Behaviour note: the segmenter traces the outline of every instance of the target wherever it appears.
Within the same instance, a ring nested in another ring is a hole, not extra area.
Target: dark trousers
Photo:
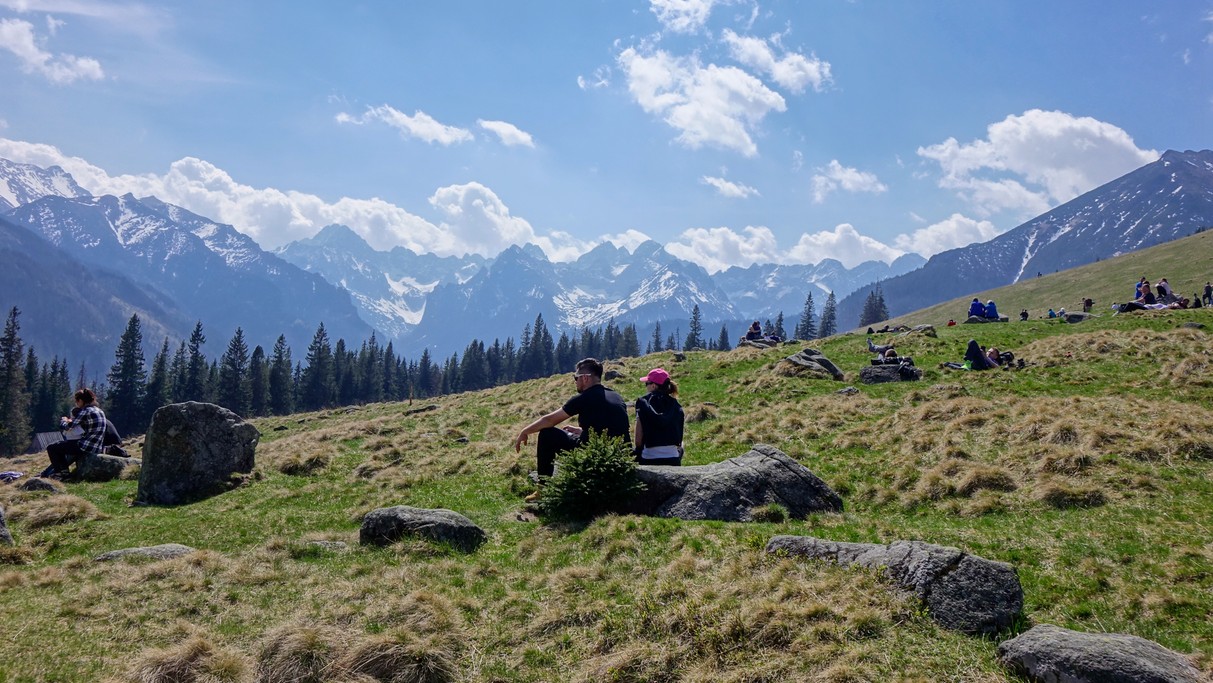
[[[64,473],[68,471],[71,464],[84,454],[81,448],[79,440],[66,440],[48,445],[47,452],[52,466],[56,472]]]
[[[537,435],[537,472],[542,477],[551,477],[554,472],[555,457],[560,453],[574,450],[580,443],[579,438],[568,433],[561,429],[554,427],[549,427],[539,431]]]

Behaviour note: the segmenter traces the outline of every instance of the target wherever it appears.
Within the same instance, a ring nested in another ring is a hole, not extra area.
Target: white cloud
[[[815,264],[826,258],[836,259],[849,268],[871,259],[891,262],[904,253],[873,238],[860,234],[852,225],[843,223],[833,230],[813,233],[803,233],[791,248],[780,246],[771,230],[764,226],[748,226],[739,233],[728,227],[690,229],[685,231],[666,245],[667,252],[696,263],[713,273],[735,266],[745,267],[758,263],[797,264]]]
[[[770,111],[786,111],[786,104],[782,96],[766,87],[760,80],[739,68],[710,65],[702,67],[695,58],[679,58],[659,49],[647,55],[635,47],[629,47],[619,55],[618,62],[627,77],[629,90],[636,102],[647,112],[663,117],[666,123],[680,131],[677,141],[693,150],[705,145],[738,151],[747,157],[757,155],[757,147],[750,134]]]
[[[781,58],[776,58],[774,51],[768,42],[760,38],[739,35],[727,29],[723,33],[723,41],[729,45],[733,58],[751,68],[759,70],[769,75],[777,84],[798,94],[803,92],[809,86],[819,92],[832,81],[830,63],[819,59],[814,54],[808,57],[795,52],[786,52]],[[778,35],[773,40],[778,46]]]
[[[891,262],[905,253],[873,238],[861,234],[850,224],[844,223],[836,226],[834,230],[802,234],[796,245],[791,248],[782,262],[791,263],[817,263],[826,258],[832,258],[841,262],[846,268],[851,268],[865,261],[876,260]]]
[[[587,78],[579,75],[577,78],[577,83],[580,89],[585,90],[602,88],[610,86],[611,67],[604,65],[596,68],[591,77]]]
[[[46,15],[47,30],[48,34],[53,37],[57,34],[59,28],[65,25],[65,22],[50,15]]]
[[[105,75],[100,63],[96,59],[65,54],[55,55],[43,49],[31,23],[20,19],[0,19],[0,48],[9,51],[20,60],[22,70],[27,73],[39,73],[55,84],[69,84],[80,79],[101,80]]]
[[[727,227],[709,228],[694,228],[685,231],[674,240],[665,245],[666,250],[673,255],[696,263],[713,273],[735,266],[747,267],[754,264],[776,261],[775,257],[779,252],[775,237],[771,230],[763,226],[746,226],[740,234]]]
[[[613,243],[617,247],[625,249],[632,253],[639,245],[651,239],[647,234],[633,229],[628,229],[622,233],[611,235],[604,235],[601,241]]]
[[[419,110],[411,117],[388,105],[381,105],[377,107],[369,107],[363,115],[358,117],[342,112],[336,116],[337,122],[361,125],[374,121],[378,121],[398,130],[402,137],[419,139],[431,144],[436,143],[446,146],[473,140],[473,136],[468,130],[442,124],[427,114]]]
[[[804,156],[802,152],[798,150],[794,150],[792,153],[792,162],[791,169],[793,172],[801,170],[804,164]]]
[[[908,234],[899,234],[893,242],[897,247],[907,252],[915,252],[927,258],[941,252],[975,243],[989,241],[1001,233],[991,222],[974,220],[957,213],[944,220]]]
[[[722,178],[715,177],[703,176],[701,182],[715,187],[719,194],[726,197],[737,198],[747,198],[751,196],[761,196],[757,189],[746,185],[731,182]]]
[[[695,33],[704,27],[717,0],[650,0],[650,8],[664,28],[676,33]]]
[[[168,173],[114,176],[84,160],[66,155],[53,146],[0,138],[0,157],[44,167],[58,165],[72,175],[81,186],[95,195],[131,193],[138,197],[151,195],[222,223],[231,224],[270,250],[293,240],[309,237],[325,226],[336,222],[351,227],[378,250],[401,245],[416,252],[449,255],[474,253],[492,257],[511,244],[536,243],[554,260],[572,260],[591,247],[560,231],[540,236],[525,220],[511,215],[507,206],[488,188],[476,183],[439,188],[429,202],[443,217],[440,226],[383,200],[345,198],[329,203],[314,195],[271,188],[257,188],[237,182],[228,173],[203,160],[188,157],[172,163]]]
[[[1158,158],[1158,151],[1138,149],[1127,132],[1114,125],[1088,117],[1077,117],[1064,112],[1033,109],[987,126],[987,139],[962,144],[952,137],[939,144],[918,148],[918,155],[938,162],[943,173],[938,185],[956,191],[986,214],[1007,210],[1026,215],[1034,215],[1044,209],[1058,205]]]
[[[850,192],[884,193],[888,189],[874,174],[843,166],[836,160],[832,160],[826,168],[819,168],[817,173],[812,180],[814,203],[822,203],[830,193],[840,189]]]
[[[507,122],[487,120],[480,119],[476,122],[480,127],[497,135],[501,142],[507,146],[517,146],[519,145],[534,148],[535,147],[532,136],[513,125]]]

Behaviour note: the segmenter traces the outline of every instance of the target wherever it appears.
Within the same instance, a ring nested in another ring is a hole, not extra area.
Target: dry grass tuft
[[[33,550],[27,547],[18,545],[10,546],[4,545],[0,545],[0,565],[23,565],[31,563],[34,557]],[[0,590],[5,586],[4,581],[0,579]]]
[[[961,478],[956,488],[958,494],[965,497],[970,497],[977,492],[982,490],[1003,491],[1012,491],[1018,488],[1014,475],[1002,467],[983,465],[975,465],[968,469]]]
[[[56,495],[37,498],[22,506],[11,511],[10,518],[17,520],[21,520],[28,529],[39,529],[77,521],[94,520],[107,518],[93,503],[73,495]]]
[[[257,669],[258,683],[324,683],[330,680],[329,676],[336,660],[347,650],[350,640],[345,631],[328,626],[297,624],[290,624],[273,630],[262,639],[257,656],[258,665]]]
[[[288,475],[309,475],[316,471],[328,467],[331,461],[331,456],[327,453],[313,453],[309,454],[297,454],[281,458],[274,464],[278,471]]]
[[[685,415],[685,421],[688,423],[697,423],[717,419],[719,415],[719,411],[715,405],[698,404],[696,405],[687,407],[684,411]]]
[[[134,683],[250,683],[254,680],[251,662],[242,654],[218,648],[202,635],[195,635],[177,646],[163,649],[155,649],[142,652],[123,680]]]
[[[1053,480],[1042,485],[1038,494],[1041,501],[1057,509],[1086,508],[1102,506],[1106,503],[1106,495],[1102,489],[1086,485],[1069,483]]]
[[[357,642],[338,663],[338,668],[351,674],[368,676],[383,683],[448,683],[459,678],[457,663],[460,653],[451,639],[419,636],[405,629],[399,629],[387,634],[365,637]]]

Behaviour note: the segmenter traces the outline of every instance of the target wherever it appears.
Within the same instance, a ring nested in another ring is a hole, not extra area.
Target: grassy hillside
[[[568,375],[412,404],[384,404],[259,421],[258,477],[241,489],[181,508],[131,507],[136,482],[68,483],[66,495],[28,494],[0,485],[0,497],[18,545],[0,551],[0,681],[784,681],[1008,681],[995,659],[996,642],[941,630],[913,600],[893,593],[878,573],[765,555],[762,547],[775,534],[801,534],[848,541],[919,540],[953,546],[1016,566],[1026,594],[1025,622],[1138,634],[1190,655],[1205,672],[1213,671],[1213,545],[1213,378],[1209,331],[1178,328],[1185,321],[1213,322],[1213,309],[1111,316],[1074,326],[1043,321],[939,329],[939,336],[895,338],[926,372],[923,382],[864,387],[853,378],[868,359],[862,335],[841,335],[816,343],[861,390],[854,396],[836,394],[842,384],[788,372],[778,360],[797,348],[691,353],[680,363],[666,353],[610,364],[627,378],[610,382],[630,399],[642,393],[638,378],[656,364],[671,369],[688,412],[688,463],[709,463],[742,454],[755,442],[776,445],[826,480],[844,499],[845,513],[759,523],[692,522],[627,516],[602,518],[584,526],[543,524],[522,507],[534,452],[514,453],[509,443],[522,425],[561,404],[574,386]],[[356,545],[360,517],[371,509],[399,504],[456,509],[489,531],[490,541],[468,556],[418,541],[371,550]],[[939,361],[958,360],[971,334],[1027,360],[1024,370],[965,373],[937,369]],[[97,563],[90,559],[106,550],[171,542],[185,543],[200,551],[176,560]],[[1004,308],[1040,308],[1041,293],[1006,295]],[[1101,280],[1127,288],[1144,267],[1134,263]],[[1090,294],[1102,303],[1114,297],[1110,286],[1050,302],[1062,306]],[[6,469],[40,470],[41,458],[6,462]],[[1146,268],[1186,283],[1182,267]],[[345,549],[310,544],[317,540],[347,542]]]
[[[894,318],[892,324],[928,324],[941,325],[951,318],[961,323],[966,317],[969,304],[975,296],[983,302],[994,299],[1001,314],[1017,321],[1019,312],[1027,308],[1033,320],[1042,318],[1049,308],[1081,312],[1082,300],[1089,297],[1095,301],[1094,313],[1110,313],[1111,303],[1131,300],[1135,284],[1143,275],[1153,284],[1165,276],[1179,295],[1190,297],[1195,293],[1202,292],[1205,283],[1213,279],[1213,230],[1200,233],[1114,258],[1061,272],[1028,278],[1016,284],[980,292],[971,292],[942,303]]]

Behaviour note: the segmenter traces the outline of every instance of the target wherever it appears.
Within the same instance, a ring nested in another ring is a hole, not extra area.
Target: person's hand
[[[524,430],[518,434],[514,441],[514,447],[516,452],[520,452],[521,446],[527,443],[528,439],[528,436]]]
[[[565,432],[573,436],[579,437],[583,430],[579,427],[571,425],[568,425],[562,428]]]

